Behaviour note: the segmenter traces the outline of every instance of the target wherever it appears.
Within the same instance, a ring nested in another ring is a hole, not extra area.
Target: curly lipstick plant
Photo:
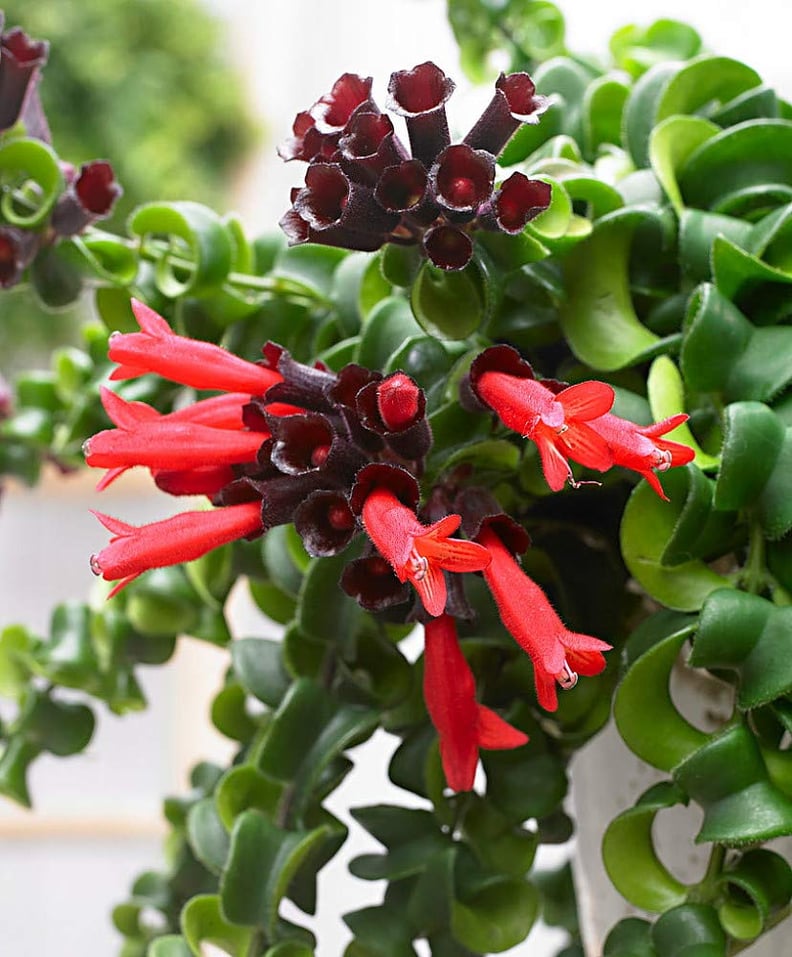
[[[409,149],[371,96],[372,80],[348,72],[298,118],[279,155],[309,164],[280,224],[287,239],[247,237],[238,220],[190,202],[148,204],[131,213],[125,238],[98,229],[120,190],[104,160],[75,171],[55,153],[36,91],[47,48],[16,29],[3,34],[0,64],[0,282],[30,282],[46,301],[63,302],[89,285],[101,323],[85,329],[86,351],[57,354],[51,374],[22,376],[1,403],[1,471],[34,483],[44,462],[105,469],[98,491],[140,466],[166,494],[194,497],[170,518],[139,527],[97,511],[111,538],[89,563],[104,582],[94,603],[56,607],[47,636],[11,624],[0,637],[0,690],[17,704],[1,731],[0,792],[28,806],[27,769],[42,751],[67,756],[87,747],[94,724],[89,698],[119,714],[144,706],[135,670],[168,661],[181,634],[228,647],[229,669],[210,711],[216,727],[239,746],[231,766],[198,765],[189,794],[164,802],[171,833],[162,870],[142,874],[114,915],[126,956],[189,957],[209,944],[234,957],[310,957],[317,943],[312,931],[281,916],[283,898],[314,914],[318,872],[344,844],[347,827],[324,803],[353,767],[354,747],[382,728],[395,740],[388,777],[411,795],[408,806],[377,804],[350,813],[384,848],[350,862],[355,877],[387,882],[382,904],[347,913],[350,957],[402,957],[423,939],[436,956],[503,952],[526,938],[538,914],[568,931],[567,957],[599,947],[581,939],[568,874],[532,873],[538,845],[565,842],[575,830],[564,804],[570,758],[613,716],[626,745],[666,777],[611,822],[601,844],[610,881],[644,916],[621,920],[604,941],[605,957],[728,957],[786,918],[792,896],[792,868],[767,841],[792,832],[792,620],[791,355],[792,108],[741,62],[700,53],[696,32],[672,20],[616,33],[607,69],[567,55],[557,31],[549,60],[535,63],[529,29],[562,24],[550,3],[449,4],[468,70],[483,75],[488,54],[505,37],[513,68],[496,79],[492,100],[461,141],[452,143],[445,109],[455,84],[431,61],[392,75],[387,106],[405,120]],[[710,845],[709,866],[689,885],[670,872],[653,845],[652,822],[663,809],[693,802],[704,812],[696,841]],[[673,665],[712,675],[732,690],[733,710],[716,730],[702,732],[677,711],[668,690]],[[240,579],[263,614],[284,626],[282,640],[232,636],[225,615],[226,598]],[[409,662],[399,644],[417,626],[424,654]]]

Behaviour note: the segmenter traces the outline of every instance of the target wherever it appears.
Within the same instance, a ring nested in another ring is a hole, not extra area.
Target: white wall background
[[[201,757],[225,759],[229,746],[209,728],[206,709],[226,662],[223,652],[188,640],[169,669],[153,669],[145,683],[152,707],[146,714],[119,719],[102,714],[98,733],[86,755],[64,760],[42,758],[30,780],[38,808],[34,816],[0,803],[0,955],[12,957],[55,956],[107,957],[118,950],[118,939],[108,922],[110,906],[124,897],[133,874],[159,863],[161,795],[185,788],[187,767]],[[303,164],[282,164],[274,154],[274,145],[289,134],[294,113],[309,106],[345,70],[375,76],[375,90],[382,101],[389,73],[432,58],[461,83],[449,107],[451,125],[463,130],[475,117],[481,94],[465,94],[443,0],[213,0],[212,5],[230,24],[230,55],[246,73],[252,106],[267,127],[261,152],[242,174],[234,199],[249,229],[271,229],[288,204],[288,188],[301,182]],[[0,507],[0,625],[16,621],[44,630],[51,606],[67,597],[83,597],[91,586],[86,557],[104,542],[104,532],[85,511],[92,498],[89,480],[73,479],[31,491],[12,489]],[[792,68],[788,52],[792,13],[782,0],[754,0],[749,4],[725,0],[647,0],[565,0],[570,46],[585,52],[603,52],[612,30],[630,20],[646,24],[661,16],[681,17],[700,29],[710,49],[748,61],[788,97],[792,97]],[[322,879],[323,906],[315,923],[322,957],[340,955],[346,932],[337,914],[378,900],[382,889],[345,877],[343,861],[328,868]],[[382,784],[391,745],[379,736],[358,751],[361,768],[340,790],[333,809],[344,816],[349,805],[404,799],[403,793]],[[141,497],[141,484],[133,479],[105,493],[104,509],[137,522],[171,513],[173,503]],[[513,953],[541,957],[555,953],[557,936],[537,934]],[[237,619],[238,634],[255,634],[267,625],[240,604]],[[345,860],[369,846],[357,830],[344,856]]]

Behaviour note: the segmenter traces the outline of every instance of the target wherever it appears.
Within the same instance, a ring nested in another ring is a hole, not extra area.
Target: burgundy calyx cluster
[[[97,160],[85,164],[78,170],[66,163],[61,163],[64,188],[46,221],[32,230],[10,225],[0,225],[0,287],[7,288],[18,283],[41,249],[82,232],[93,223],[108,216],[122,191],[108,162]],[[19,26],[3,32],[3,14],[0,10],[0,144],[12,138],[24,137],[49,144],[52,140],[38,90],[42,72],[47,60],[50,45],[45,41],[32,40]]]
[[[264,365],[281,377],[262,397],[254,396],[243,411],[244,425],[270,433],[258,451],[256,462],[235,467],[235,478],[214,497],[218,506],[260,499],[263,530],[293,521],[309,554],[316,557],[334,555],[343,550],[360,530],[350,500],[357,476],[370,463],[385,462],[419,474],[432,439],[425,411],[425,396],[413,380],[403,373],[386,376],[353,363],[336,374],[319,365],[312,367],[295,361],[286,350],[270,342],[264,349]],[[387,409],[385,419],[379,407]]]
[[[372,80],[348,73],[341,76],[330,91],[295,119],[292,137],[279,147],[279,155],[286,161],[298,159],[308,163],[304,187],[292,189],[291,207],[279,222],[291,245],[311,242],[373,252],[385,243],[418,244],[434,265],[447,270],[463,269],[473,254],[472,234],[477,228],[515,234],[550,204],[551,186],[516,171],[495,189],[495,159],[522,123],[537,123],[547,104],[526,73],[500,74],[492,100],[462,142],[451,144],[445,107],[455,85],[434,63],[426,62],[410,70],[393,72],[388,88],[388,108],[405,119],[410,145],[409,151],[396,135],[392,121],[371,98]]]

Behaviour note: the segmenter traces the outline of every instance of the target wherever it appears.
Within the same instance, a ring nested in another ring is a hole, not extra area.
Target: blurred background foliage
[[[245,106],[242,81],[229,52],[224,35],[225,25],[196,0],[83,0],[79,3],[50,0],[3,0],[7,28],[19,25],[34,39],[47,38],[51,52],[40,89],[57,152],[75,165],[96,158],[109,158],[125,192],[106,228],[120,228],[131,209],[155,196],[164,200],[189,198],[222,209],[236,170],[257,138],[257,129]],[[8,376],[18,369],[48,365],[50,349],[74,341],[83,311],[79,307],[57,314],[47,313],[24,288],[2,297],[0,329],[0,373]]]

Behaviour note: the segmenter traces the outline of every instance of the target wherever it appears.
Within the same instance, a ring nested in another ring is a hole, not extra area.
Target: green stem
[[[760,594],[765,588],[767,584],[767,573],[765,561],[765,541],[763,529],[757,521],[752,520],[750,526],[748,552],[747,559],[740,577],[741,584],[744,590],[754,594]]]
[[[266,939],[262,930],[259,929],[254,932],[251,938],[246,951],[246,957],[259,957],[266,943]]]
[[[711,849],[706,871],[701,881],[692,887],[687,899],[693,902],[712,904],[717,895],[717,884],[722,871],[726,853],[725,845],[713,844]]]

